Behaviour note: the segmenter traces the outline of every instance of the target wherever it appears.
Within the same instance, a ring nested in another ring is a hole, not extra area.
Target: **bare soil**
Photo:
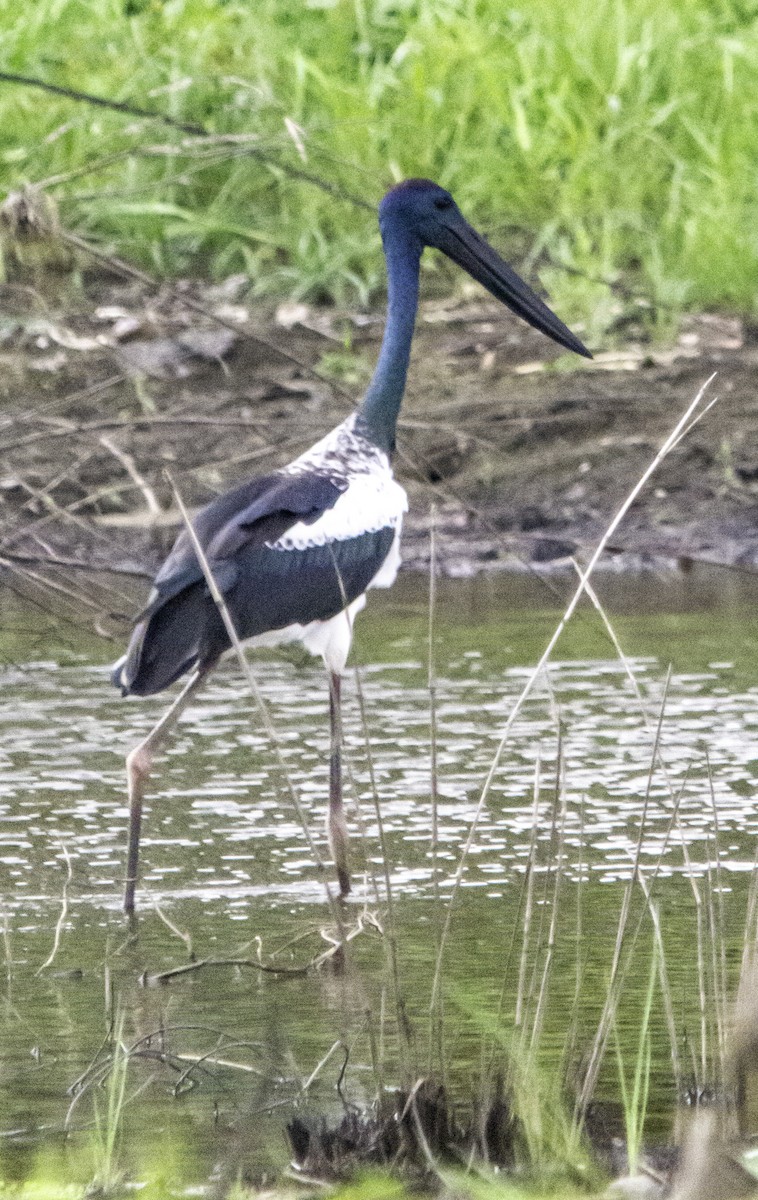
[[[0,288],[0,558],[6,583],[29,591],[53,580],[71,597],[84,564],[149,576],[180,523],[167,469],[189,506],[198,505],[240,479],[284,463],[345,416],[364,387],[378,350],[384,316],[284,305],[276,312],[249,299],[247,280],[234,278],[217,287],[185,282],[155,293],[142,283],[97,274],[72,283],[71,276]],[[661,348],[639,339],[588,362],[558,356],[556,347],[478,293],[468,302],[435,300],[422,306],[398,441],[396,469],[411,498],[403,552],[407,568],[422,568],[428,563],[430,523],[436,522],[440,568],[451,574],[529,566],[554,569],[593,544],[698,389],[714,373],[719,403],[665,464],[628,518],[614,545],[620,564],[698,559],[750,566],[758,562],[758,332],[737,319],[705,315],[686,321],[674,345]]]

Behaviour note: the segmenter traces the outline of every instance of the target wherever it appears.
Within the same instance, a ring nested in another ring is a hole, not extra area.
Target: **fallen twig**
[[[122,466],[144,497],[148,512],[154,517],[160,517],[162,510],[153,490],[138,470],[134,458],[115,444],[112,439],[105,435],[101,435],[98,440],[101,445],[113,455]]]
[[[233,967],[254,969],[264,973],[295,977],[301,977],[307,974],[311,968],[312,964],[299,967],[272,966],[251,958],[231,958],[227,959],[201,959],[153,974],[145,973],[141,978],[142,986],[149,987],[163,984],[173,979],[207,968]]]

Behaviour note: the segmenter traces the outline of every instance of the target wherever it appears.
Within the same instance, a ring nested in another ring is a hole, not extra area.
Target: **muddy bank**
[[[99,276],[1,288],[0,479],[0,548],[12,586],[34,588],[39,571],[82,575],[70,562],[113,566],[128,574],[150,573],[174,535],[179,520],[166,471],[170,471],[188,505],[198,505],[239,479],[285,462],[342,418],[365,386],[378,350],[383,314],[339,312],[290,303],[274,311],[250,300],[247,281],[237,277],[216,288],[184,283],[156,294],[140,283]],[[593,544],[691,398],[714,371],[719,404],[662,467],[615,539],[617,565],[675,561],[686,556],[748,566],[758,562],[758,333],[735,319],[707,316],[687,320],[673,346],[661,348],[639,339],[588,362],[557,356],[553,345],[477,293],[465,302],[434,301],[423,304],[399,435],[397,470],[411,497],[404,549],[406,568],[423,568],[428,561],[431,514],[436,512],[441,569],[452,574],[535,565],[554,568]]]

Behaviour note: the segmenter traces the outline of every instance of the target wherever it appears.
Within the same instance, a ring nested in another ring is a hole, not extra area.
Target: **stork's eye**
[[[440,196],[434,200],[434,207],[438,210],[442,211],[451,208],[453,204],[452,196]]]

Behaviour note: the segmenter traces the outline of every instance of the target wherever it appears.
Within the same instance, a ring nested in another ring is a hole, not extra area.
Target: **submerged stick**
[[[68,888],[72,879],[72,865],[70,856],[66,846],[62,844],[61,848],[65,859],[67,872],[65,880],[63,884],[61,902],[61,910],[55,928],[53,947],[48,957],[35,973],[35,977],[39,976],[54,962],[59,949],[63,928],[68,912]]]
[[[230,958],[228,959],[201,959],[149,975],[146,973],[142,978],[143,985],[148,987],[166,983],[173,979],[187,975],[208,968],[232,967],[254,969],[264,973],[295,977],[301,977],[310,971],[310,964],[300,967],[281,967],[265,964],[255,959],[245,958]]]

